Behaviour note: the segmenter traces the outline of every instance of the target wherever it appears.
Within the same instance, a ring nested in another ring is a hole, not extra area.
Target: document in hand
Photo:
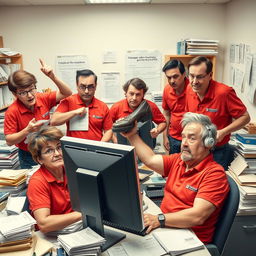
[[[155,238],[166,251],[168,253],[169,253],[173,256],[205,248],[203,244],[193,232],[187,229],[179,229],[171,228],[167,230],[157,231],[153,232],[153,235]]]

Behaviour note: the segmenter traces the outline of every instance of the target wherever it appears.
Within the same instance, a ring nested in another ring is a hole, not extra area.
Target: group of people
[[[232,158],[232,150],[229,144],[230,133],[239,129],[249,122],[250,118],[245,106],[237,96],[232,87],[217,82],[212,79],[212,62],[205,57],[201,56],[193,59],[188,66],[188,79],[183,63],[178,60],[171,60],[166,63],[162,70],[165,74],[168,82],[163,91],[163,115],[154,102],[147,100],[152,112],[152,121],[157,125],[150,132],[152,138],[156,138],[159,134],[163,132],[163,144],[170,155],[158,155],[140,139],[137,133],[137,125],[130,131],[122,134],[133,145],[140,160],[152,169],[167,178],[164,196],[161,206],[162,214],[156,215],[144,214],[144,222],[148,232],[157,227],[167,227],[192,228],[201,240],[205,243],[211,242],[214,232],[215,225],[229,190],[228,184],[225,172]],[[6,112],[5,117],[4,129],[7,145],[18,145],[21,168],[28,168],[39,163],[42,167],[30,178],[27,195],[29,199],[31,211],[37,221],[38,227],[44,232],[59,230],[81,219],[81,213],[72,211],[60,144],[60,139],[63,135],[61,131],[53,126],[67,124],[67,136],[117,143],[117,139],[112,130],[113,122],[130,114],[141,104],[148,89],[144,81],[138,78],[134,78],[126,82],[123,87],[126,98],[114,104],[109,110],[106,104],[94,96],[97,86],[97,76],[90,70],[77,71],[76,77],[77,93],[73,95],[68,85],[55,76],[52,69],[41,60],[41,71],[52,80],[58,88],[58,92],[36,93],[36,78],[31,74],[25,71],[17,71],[10,75],[8,85],[16,99]],[[70,129],[71,118],[88,115],[88,129],[80,131]],[[50,120],[51,126],[46,127],[38,120]],[[54,112],[50,119],[50,109],[59,104]],[[30,134],[27,145],[24,140]]]

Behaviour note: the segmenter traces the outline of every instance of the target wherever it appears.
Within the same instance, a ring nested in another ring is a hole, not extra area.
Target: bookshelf
[[[201,55],[165,55],[165,60],[164,64],[165,63],[170,60],[174,59],[178,59],[178,60],[182,61],[185,66],[186,67],[187,67],[189,62],[195,57],[200,56]],[[216,69],[216,56],[214,55],[203,55],[212,61],[213,65],[213,71],[212,69],[213,73],[213,79],[215,79]]]
[[[7,67],[8,72],[6,72],[8,76],[11,72],[12,72],[18,69],[17,68],[21,69],[23,68],[23,64],[22,55],[20,54],[15,55],[11,56],[3,55],[5,54],[0,54],[0,66],[2,65]],[[10,103],[8,104],[4,104],[4,99],[8,98],[6,96],[2,91],[0,94],[1,98],[0,99],[0,111],[3,110],[4,110],[8,107]],[[12,98],[12,93],[8,90],[7,85],[7,81],[2,81],[4,82],[0,82],[0,90],[3,91],[5,90],[7,92],[5,92],[7,95],[8,91],[9,93],[8,97],[10,102],[10,98]],[[0,38],[0,48],[2,48],[4,47],[3,43],[3,39],[1,35]]]

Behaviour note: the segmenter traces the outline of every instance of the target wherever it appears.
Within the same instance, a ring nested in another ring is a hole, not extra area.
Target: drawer
[[[236,216],[233,224],[223,252],[222,256],[242,256],[247,255],[245,256],[255,255],[256,249],[256,216]]]

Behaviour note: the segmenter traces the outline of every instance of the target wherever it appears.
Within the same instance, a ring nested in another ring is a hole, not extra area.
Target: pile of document
[[[219,40],[215,40],[197,39],[186,39],[186,54],[191,55],[217,55],[218,53],[218,46]]]
[[[152,91],[151,94],[151,99],[155,104],[159,105],[163,104],[162,103],[163,92],[161,91]]]
[[[16,194],[18,193],[26,187],[26,182],[27,174],[29,171],[29,169],[22,169],[16,170],[8,169],[4,169],[0,171],[0,191],[5,192],[3,191],[7,191],[12,194]]]
[[[19,166],[18,155],[18,149],[15,145],[11,146],[9,146],[7,145],[5,140],[0,140],[0,169],[14,169],[18,167]]]
[[[79,255],[100,255],[101,250],[101,246],[105,243],[105,239],[101,236],[88,227],[80,231],[74,233],[63,235],[59,235],[57,239],[68,255],[72,256]]]
[[[10,252],[20,250],[25,250],[31,248],[32,244],[32,231],[36,222],[34,218],[32,218],[30,214],[27,212],[22,212],[22,213],[18,215],[14,215],[0,218],[1,225],[0,226],[0,252]]]
[[[78,221],[60,230],[48,232],[47,235],[50,236],[55,237],[59,235],[68,234],[76,232],[83,229],[83,224],[81,219],[80,221]]]
[[[238,185],[240,193],[240,200],[238,212],[241,213],[256,214],[256,145],[256,134],[237,134],[234,140],[236,144],[235,158],[229,167],[229,171],[228,174],[235,180]]]

